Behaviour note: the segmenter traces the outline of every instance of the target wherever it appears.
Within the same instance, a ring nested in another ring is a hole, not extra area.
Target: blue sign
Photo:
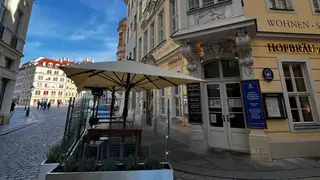
[[[260,89],[259,80],[245,80],[241,82],[242,86],[243,96],[244,106],[247,122],[247,126],[251,128],[266,128],[266,123],[263,111],[261,97]]]
[[[273,71],[269,68],[264,68],[262,72],[263,77],[265,81],[272,81],[274,79],[274,75]]]

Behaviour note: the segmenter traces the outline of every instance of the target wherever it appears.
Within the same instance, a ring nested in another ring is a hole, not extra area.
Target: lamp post
[[[30,111],[30,106],[32,95],[33,89],[34,91],[34,87],[32,84],[31,88],[30,99],[29,100],[28,107],[26,113],[26,117],[29,117]]]

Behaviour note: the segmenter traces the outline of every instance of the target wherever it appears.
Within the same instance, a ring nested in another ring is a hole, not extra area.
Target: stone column
[[[207,137],[207,133],[206,126],[203,124],[206,122],[201,122],[203,123],[201,124],[191,124],[189,132],[189,150],[195,153],[202,154],[208,149]],[[200,58],[195,49],[191,44],[185,42],[181,44],[180,49],[181,54],[187,59],[188,63],[187,70],[189,71],[189,75],[194,77],[201,78],[201,69]],[[201,83],[201,88],[203,92],[204,83]],[[202,113],[202,117],[204,117],[203,113],[203,110]]]
[[[237,32],[236,39],[237,53],[239,62],[241,77],[242,80],[256,79],[255,77],[253,65],[252,49],[251,44],[251,39],[249,34],[243,29],[238,29]],[[271,156],[270,149],[268,141],[268,137],[264,130],[265,129],[250,129],[249,137],[249,141],[251,157],[252,159],[261,160],[271,160]]]

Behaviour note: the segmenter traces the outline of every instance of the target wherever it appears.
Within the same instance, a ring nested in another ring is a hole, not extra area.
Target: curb
[[[291,179],[309,178],[320,177],[320,168],[298,169],[293,170],[271,171],[236,171],[220,170],[206,169],[180,163],[178,162],[172,161],[170,162],[174,170],[175,170],[191,174],[214,177],[218,178],[237,179],[249,180],[254,179],[268,180]]]
[[[32,122],[25,124],[15,127],[3,132],[0,132],[0,136],[6,135],[11,133],[25,128],[35,124],[39,122],[40,121],[35,121],[33,122]]]

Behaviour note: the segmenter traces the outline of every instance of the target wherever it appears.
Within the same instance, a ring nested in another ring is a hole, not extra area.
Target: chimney
[[[70,62],[70,59],[68,58],[67,57],[67,61]]]

